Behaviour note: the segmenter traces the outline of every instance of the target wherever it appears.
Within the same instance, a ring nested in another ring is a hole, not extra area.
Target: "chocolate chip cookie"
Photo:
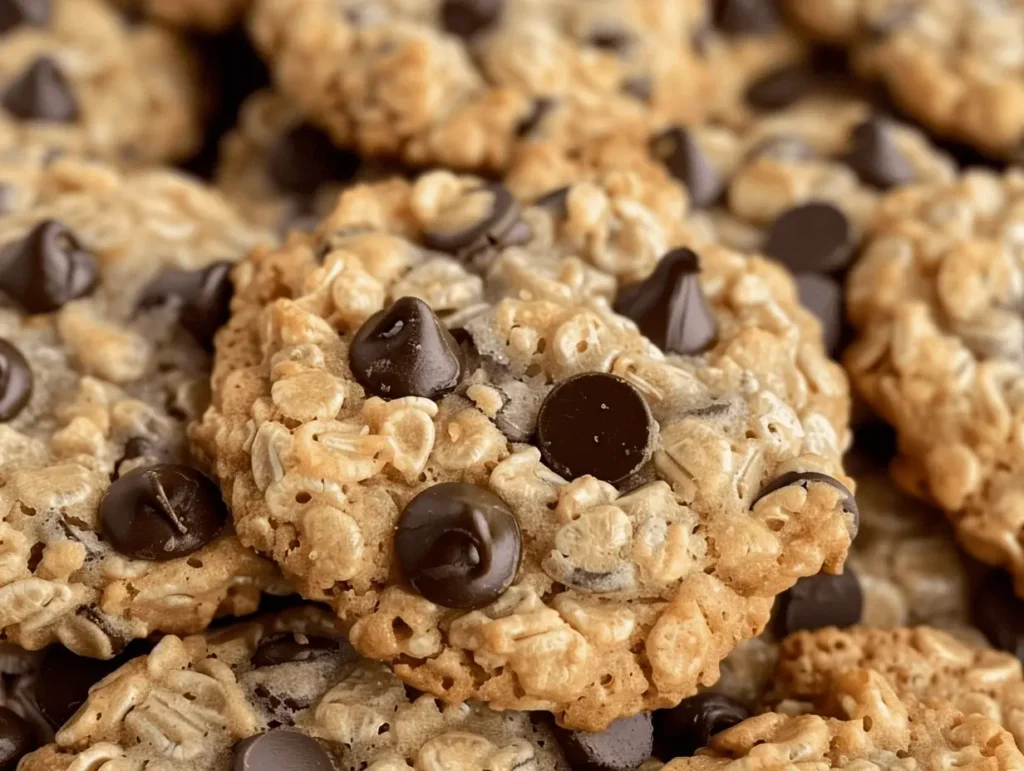
[[[82,655],[109,659],[132,640],[156,631],[198,632],[217,614],[254,611],[262,590],[281,583],[272,565],[244,548],[233,534],[229,515],[216,484],[192,464],[184,430],[208,402],[209,346],[230,302],[229,264],[262,239],[213,192],[171,170],[122,174],[105,165],[63,158],[42,166],[29,162],[0,164],[0,187],[8,192],[9,207],[0,220],[0,519],[4,557],[0,580],[0,637],[32,650],[59,641]]]

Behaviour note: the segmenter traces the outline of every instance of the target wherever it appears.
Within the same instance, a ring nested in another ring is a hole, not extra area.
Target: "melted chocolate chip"
[[[778,477],[761,489],[752,506],[768,495],[778,490],[791,485],[800,485],[806,489],[812,484],[817,483],[827,484],[837,489],[842,495],[842,509],[852,517],[852,535],[856,534],[859,528],[859,511],[854,496],[847,487],[836,479],[828,475],[816,472],[788,472]]]
[[[1016,596],[1010,576],[1001,570],[990,570],[981,581],[974,593],[971,604],[973,621],[995,647],[1014,655],[1024,663],[1024,601]]]
[[[874,116],[855,127],[851,135],[852,148],[844,160],[863,182],[883,190],[912,183],[915,175],[913,167],[900,150],[889,123],[879,116]]]
[[[565,478],[574,479],[588,474],[612,484],[624,481],[638,472],[650,458],[657,434],[657,425],[642,394],[626,380],[610,374],[594,372],[579,374],[557,384],[542,402],[537,422],[537,444],[548,466]]]
[[[8,422],[18,415],[28,403],[32,394],[34,379],[30,366],[20,351],[7,340],[0,338],[0,423]]]
[[[261,734],[244,739],[236,744],[233,753],[232,771],[334,771],[334,766],[328,754],[317,740],[298,732],[281,728],[275,728]]]
[[[795,276],[801,304],[813,313],[821,323],[823,341],[829,355],[835,359],[840,350],[844,333],[844,319],[843,290],[839,282],[830,276],[812,273],[806,273]]]
[[[69,82],[57,63],[54,59],[45,56],[37,59],[20,75],[8,84],[0,100],[0,106],[19,119],[56,123],[73,123],[79,118],[79,107]]]
[[[667,130],[652,142],[652,153],[661,160],[671,174],[685,185],[691,202],[694,207],[703,208],[713,205],[722,197],[726,187],[725,180],[704,153],[690,129],[678,127]]]
[[[603,731],[594,733],[571,731],[554,725],[556,737],[565,757],[573,771],[635,771],[650,757],[653,746],[653,728],[650,714],[644,713],[616,720]]]
[[[254,668],[260,668],[289,663],[312,661],[332,654],[336,654],[346,648],[351,652],[351,648],[343,640],[320,637],[300,637],[293,634],[283,634],[263,640],[250,660]]]
[[[773,621],[781,637],[802,630],[813,630],[831,626],[843,628],[859,624],[862,618],[863,594],[858,578],[848,564],[843,575],[833,575],[822,573],[801,579],[791,588],[780,596],[775,609]]]
[[[26,26],[41,27],[49,24],[51,14],[49,0],[0,0],[0,34],[6,33],[20,26]]]
[[[520,218],[521,210],[517,201],[508,189],[498,183],[490,183],[467,192],[464,201],[467,207],[452,218],[456,221],[448,227],[438,227],[424,232],[424,241],[429,248],[449,253],[464,261],[486,257],[506,247],[526,243],[531,235],[529,228]]]
[[[782,23],[776,0],[713,0],[713,18],[715,26],[730,35],[766,35],[777,29]]]
[[[351,180],[359,169],[360,159],[357,154],[336,148],[328,136],[311,125],[303,123],[293,128],[281,137],[268,152],[267,171],[271,180],[281,191],[303,196],[313,195],[322,186],[332,182],[345,182]]]
[[[91,294],[98,282],[98,265],[92,254],[86,251],[73,232],[64,224],[55,220],[47,220],[38,224],[23,238],[7,245],[0,252],[0,292],[29,313],[47,313],[59,309],[69,301]]]
[[[0,771],[15,771],[22,757],[37,747],[38,743],[31,725],[17,714],[8,708],[0,706]]]
[[[231,263],[222,260],[197,270],[168,270],[153,280],[143,291],[138,304],[140,308],[148,308],[171,303],[177,310],[180,324],[207,350],[212,350],[214,334],[229,320],[233,287],[230,277]]]
[[[395,550],[407,581],[425,598],[443,607],[467,609],[484,607],[501,596],[514,580],[520,562],[522,546],[520,529],[514,513],[500,498],[485,488],[465,483],[443,483],[428,488],[412,499],[402,511],[395,537]]]
[[[735,725],[750,717],[750,712],[745,705],[724,694],[705,692],[686,699],[674,708],[655,712],[653,716],[655,753],[663,761],[681,757],[691,757],[700,749],[706,747],[714,735]]]
[[[228,518],[228,510],[221,497],[219,487],[205,475],[187,466],[171,464],[157,464],[135,469],[113,482],[101,501],[99,509],[100,524],[105,540],[121,554],[135,559],[164,561],[192,554],[214,539],[223,528]]]
[[[843,269],[851,259],[856,245],[853,227],[841,210],[828,202],[812,202],[788,209],[778,216],[770,227],[762,250],[766,256],[778,260],[795,273],[806,272],[832,273]]]
[[[752,83],[745,92],[745,99],[750,106],[758,110],[767,111],[775,111],[792,105],[811,91],[817,82],[814,73],[801,64],[794,64],[785,66],[769,73]]]
[[[500,19],[504,9],[504,0],[444,0],[441,7],[441,20],[443,28],[449,33],[465,39],[473,36],[494,26]]]
[[[458,344],[425,302],[417,298],[407,297],[398,300],[389,308],[374,314],[356,332],[349,351],[349,362],[355,378],[369,393],[387,399],[415,396],[437,399],[450,392],[458,385],[463,370],[463,354]]]
[[[665,352],[687,355],[699,354],[714,346],[717,339],[717,321],[701,288],[699,257],[690,249],[681,248],[670,251],[662,257],[653,273],[646,280],[621,288],[614,304],[615,311],[635,321],[642,333]]]

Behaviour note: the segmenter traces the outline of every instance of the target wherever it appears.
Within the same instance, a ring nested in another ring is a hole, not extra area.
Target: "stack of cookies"
[[[1024,4],[1018,0],[0,0],[0,771],[869,771],[1024,770],[1024,169]]]

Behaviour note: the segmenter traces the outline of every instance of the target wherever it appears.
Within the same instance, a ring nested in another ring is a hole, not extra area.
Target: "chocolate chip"
[[[854,128],[851,135],[852,149],[844,160],[863,182],[883,190],[912,183],[915,176],[913,167],[901,151],[892,132],[890,124],[880,116],[873,116]]]
[[[515,578],[521,557],[522,545],[519,525],[514,514],[501,498],[483,487],[464,483],[442,483],[428,488],[412,499],[402,511],[395,537],[395,550],[407,581],[425,598],[443,607],[467,609],[484,607],[502,595]]]
[[[18,415],[27,404],[32,394],[34,379],[30,366],[21,352],[7,340],[0,338],[0,423],[8,422]]]
[[[661,160],[671,174],[685,185],[692,205],[699,208],[712,207],[722,196],[726,187],[725,180],[704,153],[692,132],[685,128],[678,127],[667,130],[652,142],[652,153]]]
[[[22,757],[36,748],[38,744],[32,726],[17,714],[8,708],[0,706],[0,771],[15,771]]]
[[[115,464],[113,478],[118,478],[121,473],[121,467],[126,461],[141,458],[146,458],[157,463],[165,463],[174,461],[174,455],[165,447],[146,437],[131,437],[126,443],[123,453]]]
[[[452,212],[449,221],[424,232],[424,242],[429,248],[449,253],[464,261],[489,255],[506,247],[525,243],[530,237],[529,227],[520,219],[521,210],[517,200],[504,186],[491,182],[466,192],[460,206]]]
[[[588,474],[612,484],[625,480],[639,471],[650,458],[657,434],[657,426],[641,393],[627,381],[614,375],[598,372],[588,372],[571,377],[557,384],[542,402],[537,423],[537,444],[548,466],[565,478],[574,479]]]
[[[223,528],[229,514],[216,483],[198,471],[187,466],[172,464],[157,464],[135,469],[113,482],[100,502],[99,517],[103,536],[117,552],[134,559],[164,561],[191,554],[213,540]]]
[[[504,0],[444,0],[440,10],[442,26],[447,32],[462,38],[469,38],[497,24],[501,17],[504,9]]]
[[[536,97],[531,103],[529,113],[517,124],[515,132],[517,138],[526,138],[532,136],[548,113],[552,110],[555,104],[554,100],[548,97]]]
[[[653,746],[653,728],[650,714],[642,713],[637,715],[616,720],[603,731],[595,733],[572,731],[554,725],[556,738],[570,767],[575,771],[635,771],[650,758]]]
[[[328,754],[317,740],[296,731],[280,728],[275,728],[264,733],[244,739],[236,744],[233,753],[232,771],[334,771],[334,766]]]
[[[751,84],[745,92],[745,99],[750,106],[758,110],[767,111],[774,111],[790,106],[810,92],[816,83],[814,73],[801,64],[788,65],[768,73]]]
[[[25,237],[0,249],[0,292],[29,313],[47,313],[58,309],[70,301],[90,294],[96,287],[99,277],[97,260],[82,245],[73,232],[64,224],[55,220],[46,220],[36,225]]]
[[[990,570],[979,583],[974,593],[971,604],[973,621],[995,647],[1014,655],[1024,663],[1024,601],[1015,595],[1011,577],[1002,570]]]
[[[587,43],[598,48],[618,55],[623,53],[631,46],[634,41],[633,35],[627,30],[614,28],[608,28],[594,31],[587,39]]]
[[[812,483],[825,483],[835,488],[843,495],[842,504],[843,510],[852,517],[852,535],[856,534],[859,528],[859,511],[853,493],[835,478],[818,472],[787,472],[778,477],[760,490],[752,505],[773,492],[788,486],[796,484],[801,485],[806,490]]]
[[[792,587],[780,596],[773,614],[773,622],[780,636],[785,636],[801,630],[812,630],[833,626],[843,628],[859,624],[862,618],[863,594],[858,578],[848,564],[843,575],[833,575],[822,573],[801,579]]]
[[[356,153],[337,149],[326,134],[309,124],[303,123],[293,128],[276,141],[269,151],[267,159],[267,172],[274,185],[283,192],[304,196],[313,195],[322,186],[332,182],[346,182],[352,180],[359,169],[360,159]]]
[[[565,186],[549,192],[536,200],[532,206],[544,209],[550,212],[553,217],[560,220],[565,219],[568,213],[567,202],[571,186]]]
[[[0,35],[20,26],[32,26],[39,27],[48,25],[51,16],[49,0],[0,0]]]
[[[713,14],[714,24],[725,33],[737,35],[766,35],[777,29],[782,23],[776,0],[713,0]]]
[[[615,311],[636,322],[641,332],[665,352],[692,355],[702,353],[714,345],[717,339],[717,322],[701,287],[699,258],[692,250],[678,247],[662,257],[654,271],[647,279],[624,287],[618,293],[614,305]]]
[[[272,637],[261,642],[251,659],[252,667],[259,668],[289,663],[312,661],[341,651],[349,645],[342,640],[319,637],[300,637],[293,634],[285,634]]]
[[[690,757],[709,744],[711,737],[751,717],[749,709],[738,701],[724,694],[712,692],[705,692],[686,699],[674,708],[656,711],[653,716],[654,728],[655,754],[664,762],[679,757]]]
[[[157,277],[144,289],[138,303],[140,308],[148,308],[168,304],[173,305],[178,312],[179,322],[206,350],[212,350],[214,334],[229,320],[233,286],[230,279],[231,263],[222,260],[197,270],[168,270]]]
[[[804,273],[796,276],[796,281],[801,304],[813,313],[821,323],[823,340],[827,353],[834,358],[838,355],[842,343],[844,330],[843,291],[841,285],[831,276],[812,273]]]
[[[769,228],[763,250],[765,255],[782,263],[795,273],[808,272],[831,273],[843,269],[851,259],[855,248],[855,239],[852,225],[840,209],[828,202],[813,202],[793,207],[780,214]]]
[[[349,351],[349,363],[356,380],[371,394],[387,399],[415,396],[437,399],[450,392],[458,385],[463,369],[462,349],[425,302],[418,298],[406,297],[398,300],[390,307],[371,316],[356,332]]]
[[[16,117],[25,120],[33,120],[56,123],[73,123],[79,118],[79,107],[69,82],[55,60],[46,56],[37,59],[20,75],[8,84],[0,101],[0,106]]]

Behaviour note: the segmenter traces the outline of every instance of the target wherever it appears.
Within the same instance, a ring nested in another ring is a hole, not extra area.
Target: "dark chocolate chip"
[[[371,394],[387,399],[415,396],[437,399],[452,391],[458,385],[463,369],[462,349],[426,303],[419,298],[405,297],[399,299],[390,307],[371,316],[356,332],[349,350],[349,363],[356,380]]]
[[[791,485],[798,484],[807,489],[810,484],[817,483],[827,484],[837,489],[843,495],[842,506],[843,510],[852,517],[852,534],[856,535],[859,528],[859,511],[853,493],[835,478],[818,472],[788,472],[778,477],[760,490],[752,505],[756,504],[759,500],[778,490]]]
[[[588,474],[612,484],[625,480],[639,471],[650,458],[657,434],[657,425],[642,394],[627,381],[614,375],[598,372],[588,372],[571,377],[557,384],[542,402],[537,421],[537,444],[548,466],[566,479],[574,479]]]
[[[622,29],[608,28],[594,31],[586,40],[590,45],[615,54],[621,54],[629,48],[634,41],[633,35],[629,31]]]
[[[856,246],[853,227],[843,212],[835,206],[826,202],[812,202],[793,207],[780,214],[769,228],[763,250],[765,255],[782,263],[795,273],[808,272],[830,273],[842,270],[849,262]]]
[[[227,322],[230,315],[230,304],[233,293],[233,285],[230,278],[231,262],[216,262],[198,270],[168,270],[156,277],[143,291],[138,303],[140,308],[148,308],[168,304],[173,305],[178,312],[179,322],[206,350],[212,350],[214,334]]]
[[[533,206],[547,210],[556,219],[565,219],[568,213],[567,204],[568,196],[571,189],[569,185],[554,190],[547,193],[535,201]]]
[[[296,126],[281,137],[270,149],[267,160],[267,171],[272,182],[282,191],[304,196],[313,195],[322,186],[331,182],[346,182],[351,180],[359,170],[360,158],[356,153],[336,148],[327,135],[311,125],[304,123]]]
[[[165,447],[146,437],[139,436],[130,438],[126,443],[122,455],[115,464],[113,478],[120,477],[122,464],[129,460],[140,458],[146,458],[157,463],[165,463],[174,461],[174,455]]]
[[[634,76],[626,79],[623,83],[623,88],[624,92],[645,103],[649,103],[653,95],[653,84],[649,76]]]
[[[713,0],[713,18],[715,26],[727,34],[736,35],[767,35],[781,26],[781,18],[776,0]]]
[[[705,692],[685,699],[675,708],[657,711],[653,714],[655,753],[663,762],[680,757],[690,757],[709,744],[711,737],[751,717],[749,709],[738,701],[724,694],[712,692]]]
[[[253,667],[260,668],[289,663],[312,661],[333,654],[341,652],[348,644],[339,639],[333,639],[321,637],[298,637],[293,634],[285,634],[269,638],[261,642],[251,660]]]
[[[498,183],[489,183],[467,192],[465,201],[466,207],[451,227],[428,230],[424,234],[424,241],[429,248],[449,253],[464,261],[487,255],[509,246],[525,243],[530,237],[529,227],[520,219],[521,209],[518,202],[508,189]]]
[[[780,636],[785,636],[801,630],[812,630],[833,626],[843,628],[859,624],[862,618],[863,594],[858,578],[848,564],[843,574],[837,575],[822,573],[798,580],[796,584],[779,597],[774,613],[773,622]]]
[[[21,758],[38,746],[34,730],[28,722],[10,709],[0,706],[0,771],[15,771]]]
[[[528,138],[532,136],[546,116],[552,110],[555,105],[555,101],[551,98],[547,97],[535,97],[531,103],[529,112],[519,121],[515,131],[517,138]]]
[[[18,415],[28,403],[33,391],[34,377],[28,362],[20,351],[7,340],[0,338],[0,423],[8,422]]]
[[[752,83],[745,92],[745,99],[750,106],[758,110],[767,111],[775,111],[792,105],[811,91],[817,82],[814,73],[802,64],[792,64],[770,72]]]
[[[830,276],[813,273],[803,273],[796,276],[796,281],[801,304],[813,313],[821,323],[823,340],[827,353],[834,358],[838,355],[842,343],[844,330],[843,291],[840,283]]]
[[[0,101],[0,106],[19,119],[58,123],[73,123],[79,118],[79,107],[69,82],[55,60],[46,56],[37,59],[21,74],[8,84]]]
[[[99,282],[98,265],[92,254],[86,251],[73,232],[64,224],[55,220],[46,220],[36,225],[25,237],[0,249],[0,292],[29,313],[47,313],[58,309],[70,301],[90,294]]]
[[[879,116],[873,116],[855,127],[851,135],[852,148],[844,160],[863,182],[883,190],[912,183],[915,175],[913,167],[901,151],[892,133],[889,123]]]
[[[616,720],[603,731],[595,733],[572,731],[554,725],[556,738],[570,767],[575,771],[635,771],[650,757],[653,747],[653,729],[651,716],[648,712]]]
[[[412,499],[402,511],[395,537],[395,550],[406,579],[423,597],[443,607],[465,609],[484,607],[500,597],[514,580],[520,562],[522,547],[520,528],[514,513],[497,495],[482,487],[464,483],[442,483],[428,488]]]
[[[494,26],[501,18],[504,8],[504,0],[444,0],[441,7],[441,20],[443,28],[449,33],[462,38],[469,38]]]
[[[1024,600],[1017,597],[1014,591],[1012,578],[1002,570],[991,570],[981,580],[974,592],[971,605],[973,621],[995,647],[1014,655],[1024,663]]]
[[[668,130],[657,137],[652,143],[652,153],[661,160],[671,174],[685,185],[692,205],[698,208],[706,208],[716,203],[722,196],[726,187],[725,180],[704,153],[692,132],[687,128],[677,127]]]
[[[692,355],[702,353],[714,345],[717,339],[717,321],[701,288],[699,259],[693,251],[685,248],[677,248],[663,256],[652,274],[645,280],[626,286],[619,291],[614,304],[615,311],[636,322],[641,332],[665,352]]]
[[[99,516],[103,537],[119,553],[135,559],[164,561],[192,554],[214,539],[223,528],[228,518],[228,510],[221,497],[219,488],[212,480],[191,467],[173,464],[158,464],[135,469],[113,482],[100,502]]]
[[[45,26],[49,23],[51,15],[49,0],[0,0],[0,35],[21,26],[29,26],[38,27]]]
[[[233,753],[232,771],[334,771],[334,766],[328,754],[317,740],[296,731],[280,728],[276,728],[236,743]]]

